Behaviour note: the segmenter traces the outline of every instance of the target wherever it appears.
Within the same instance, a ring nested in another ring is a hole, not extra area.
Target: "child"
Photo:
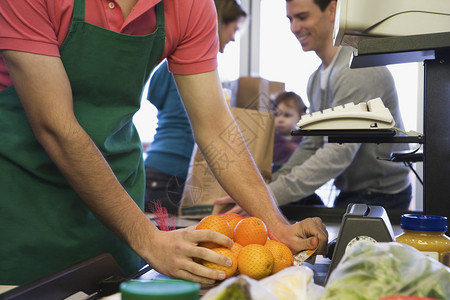
[[[305,114],[307,108],[300,96],[293,92],[282,92],[275,98],[274,102],[275,130],[274,144],[273,159],[273,172],[277,171],[290,157],[297,147],[302,139],[302,136],[292,136],[291,131],[297,128],[297,124],[303,114]]]

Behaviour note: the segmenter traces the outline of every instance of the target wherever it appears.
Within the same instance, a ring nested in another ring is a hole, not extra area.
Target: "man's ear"
[[[331,0],[329,4],[326,9],[328,11],[330,19],[330,21],[334,23],[336,17],[336,13],[337,1],[335,0]]]

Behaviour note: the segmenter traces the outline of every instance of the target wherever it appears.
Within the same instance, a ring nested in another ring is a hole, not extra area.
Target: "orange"
[[[220,216],[228,222],[231,220],[236,218],[240,219],[244,218],[242,216],[236,213],[226,213],[218,215]]]
[[[243,246],[236,242],[234,242],[232,247],[229,249],[236,255],[234,256],[238,257],[240,251],[243,247]],[[238,269],[235,274],[235,275],[239,274],[239,273]]]
[[[245,218],[243,217],[241,218],[235,218],[231,220],[228,222],[232,231],[233,233],[238,223],[243,219]]]
[[[258,244],[263,245],[266,243],[268,235],[267,229],[263,221],[258,218],[254,217],[243,218],[236,226],[233,235],[233,240],[240,244],[244,247],[250,244]]]
[[[210,215],[203,218],[196,227],[197,230],[204,229],[206,229],[218,232],[232,239],[232,232],[228,222],[218,215]],[[212,242],[201,242],[199,245],[203,247],[210,248],[215,248],[220,247],[222,246]]]
[[[270,250],[264,246],[257,244],[251,244],[242,248],[238,256],[238,270],[241,274],[246,275],[254,279],[258,280],[268,276],[272,273],[274,263],[274,259],[272,254]]]
[[[237,257],[240,251],[243,247],[243,246],[236,242],[234,242],[232,247],[230,249]]]
[[[224,271],[226,275],[226,279],[232,276],[236,273],[237,267],[237,258],[233,252],[230,249],[226,248],[212,248],[211,250],[223,255],[225,255],[231,258],[233,263],[231,267],[228,267],[214,263],[204,260],[201,261],[202,265],[203,265],[209,268],[220,270]]]
[[[220,215],[220,216],[228,222],[233,233],[238,222],[242,220],[244,217],[236,213],[227,213]]]
[[[272,240],[267,240],[265,245],[263,246],[270,250],[274,258],[274,264],[272,272],[272,274],[274,274],[280,271],[285,268],[293,265],[294,258],[292,253],[290,249],[284,244],[280,242]]]

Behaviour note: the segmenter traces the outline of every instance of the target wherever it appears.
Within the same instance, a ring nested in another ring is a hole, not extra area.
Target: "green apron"
[[[0,284],[21,284],[59,270],[104,252],[112,253],[127,275],[139,269],[140,258],[100,222],[73,191],[34,137],[13,85],[0,92],[0,197]],[[80,123],[101,151],[121,183],[139,206],[143,209],[145,182],[141,142],[132,121],[133,116],[140,106],[142,90],[151,72],[162,57],[165,39],[163,1],[156,5],[157,29],[151,34],[143,36],[124,35],[84,22],[84,0],[75,0],[73,19],[68,35],[60,49],[61,57],[71,83],[73,94],[75,115]]]

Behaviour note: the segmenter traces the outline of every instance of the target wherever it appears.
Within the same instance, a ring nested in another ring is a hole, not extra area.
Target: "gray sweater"
[[[378,159],[388,159],[392,152],[408,149],[408,144],[399,144],[351,143],[343,144],[327,143],[327,137],[317,136],[305,136],[299,148],[293,154],[290,159],[279,171],[275,173],[269,187],[279,206],[298,200],[311,194],[325,183],[334,178],[334,184],[341,191],[349,192],[367,190],[391,194],[397,193],[404,189],[410,184],[408,176],[410,170],[402,164]],[[352,50],[344,46],[337,54],[334,64],[330,66],[331,70],[325,90],[321,90],[320,84],[321,78],[320,66],[310,77],[307,91],[311,112],[317,111],[351,102],[357,103],[380,97],[383,101],[385,106],[389,108],[396,122],[395,127],[403,129],[403,123],[399,110],[398,99],[393,78],[386,67],[354,69],[348,68]]]

